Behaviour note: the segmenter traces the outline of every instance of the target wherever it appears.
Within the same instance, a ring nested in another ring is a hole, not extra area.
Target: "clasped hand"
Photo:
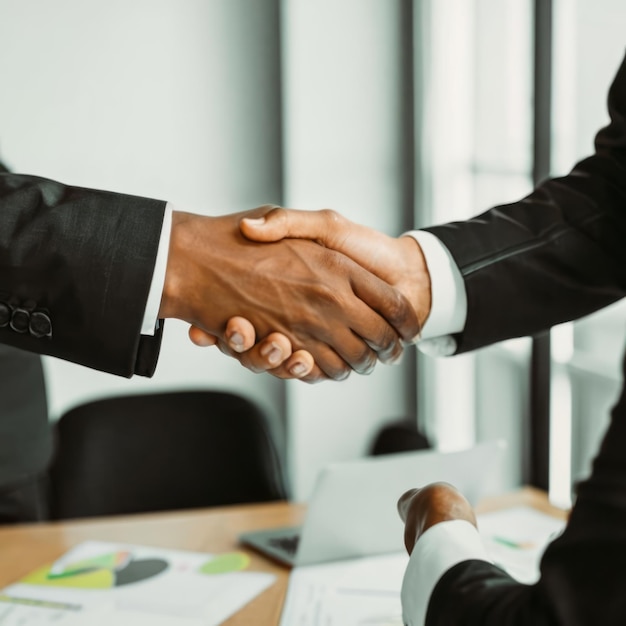
[[[430,281],[424,258],[416,241],[410,237],[393,238],[350,221],[331,210],[309,212],[266,205],[248,213],[216,218],[203,218],[183,235],[183,243],[173,238],[176,256],[176,245],[194,249],[210,238],[214,264],[198,264],[195,283],[208,285],[208,294],[201,291],[177,295],[178,302],[190,297],[189,310],[183,318],[191,323],[190,338],[198,345],[218,345],[222,351],[239,359],[243,365],[254,371],[268,371],[279,378],[299,378],[309,382],[345,378],[351,370],[369,374],[377,361],[394,362],[400,357],[404,343],[414,340],[430,311]],[[202,302],[212,302],[219,313],[219,319],[208,321]],[[175,213],[175,227],[199,217]]]

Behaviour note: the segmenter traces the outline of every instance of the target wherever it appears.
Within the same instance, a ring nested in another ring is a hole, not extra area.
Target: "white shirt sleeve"
[[[172,206],[167,202],[165,210],[155,265],[150,289],[146,305],[141,331],[141,335],[154,335],[158,324],[158,314],[164,285],[169,249],[169,245],[171,232],[172,216]]]
[[[491,562],[476,527],[464,520],[455,520],[438,523],[431,527],[418,539],[412,553],[404,576],[401,593],[404,625],[409,626],[423,626],[431,594],[437,582],[445,572],[458,563],[472,559],[478,559]]]
[[[463,279],[460,271],[448,249],[437,237],[426,231],[411,231],[404,234],[416,239],[421,248],[425,258],[431,281],[431,311],[422,330],[421,339],[418,344],[418,349],[424,353],[433,356],[447,356],[453,354],[456,349],[456,342],[452,334],[461,332],[464,328],[467,314],[467,298]]]

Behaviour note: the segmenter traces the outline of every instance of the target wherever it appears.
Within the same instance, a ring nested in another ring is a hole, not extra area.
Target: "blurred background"
[[[566,173],[578,159],[591,153],[594,133],[608,121],[605,94],[625,52],[626,3],[621,0],[189,0],[22,0],[0,0],[0,156],[11,169],[68,183],[170,200],[179,208],[212,215],[245,210],[267,202],[308,209],[332,207],[352,219],[394,235],[412,227],[468,217],[492,206],[521,198],[541,176]],[[273,435],[286,468],[292,499],[307,499],[318,470],[328,462],[367,455],[378,430],[389,421],[408,417],[436,447],[447,451],[501,436],[510,443],[504,487],[530,482],[548,487],[558,502],[567,504],[573,483],[586,473],[619,387],[619,361],[624,331],[624,306],[619,304],[591,318],[555,329],[550,338],[516,340],[466,356],[435,360],[407,350],[401,365],[377,367],[371,376],[311,386],[251,374],[216,350],[198,349],[188,341],[186,325],[168,320],[157,374],[151,379],[123,379],[45,357],[50,419],[87,400],[119,394],[182,389],[218,389],[238,392],[256,401],[270,415]]]

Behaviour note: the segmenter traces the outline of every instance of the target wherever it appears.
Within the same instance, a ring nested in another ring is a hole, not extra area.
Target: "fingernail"
[[[267,358],[268,362],[273,365],[278,364],[282,357],[282,352],[277,344],[273,342],[269,344],[264,346],[261,350],[261,355]]]
[[[417,343],[421,338],[421,328],[420,331],[412,338],[407,341],[406,342],[407,345],[412,345]]]
[[[307,368],[303,363],[296,363],[289,369],[289,373],[294,376],[298,377],[302,375],[306,372]]]
[[[273,365],[277,364],[280,362],[282,355],[281,351],[277,348],[275,348],[269,353],[268,358],[268,362]]]
[[[244,349],[244,339],[242,335],[237,332],[233,332],[228,339],[230,347],[237,352],[242,352]]]
[[[403,351],[399,351],[397,354],[391,355],[391,356],[386,362],[386,364],[393,365],[400,363],[403,355]]]
[[[209,346],[213,344],[210,338],[203,335],[198,337],[193,340],[195,344],[201,347],[205,347]]]
[[[245,221],[249,224],[255,226],[260,226],[264,224],[265,224],[266,220],[264,216],[263,217],[255,218],[244,218]]]

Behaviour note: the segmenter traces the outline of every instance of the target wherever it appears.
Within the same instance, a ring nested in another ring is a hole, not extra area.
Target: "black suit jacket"
[[[0,492],[6,485],[13,485],[43,470],[48,464],[52,449],[51,437],[48,422],[46,392],[40,356],[12,348],[8,346],[0,345],[0,441],[4,443],[0,448]],[[0,162],[0,174],[7,173],[7,169]],[[0,497],[0,519],[2,516],[2,503]]]
[[[153,337],[140,336],[140,331],[155,262],[164,211],[164,202],[68,186],[36,177],[11,174],[1,169],[0,174],[0,345],[0,387],[0,491],[46,469],[52,449],[47,417],[46,397],[40,359],[35,353],[46,354],[123,376],[136,374],[151,375],[156,367],[163,325]]]
[[[545,182],[521,202],[497,207],[469,221],[429,229],[446,244],[461,269],[468,295],[468,317],[464,332],[457,337],[459,353],[507,338],[533,334],[555,324],[587,314],[626,296],[626,59],[620,68],[609,93],[610,125],[597,134],[595,154],[577,165],[568,176]],[[476,560],[460,563],[444,574],[434,589],[427,612],[426,625],[595,625],[626,625],[626,394],[621,393],[590,478],[580,485],[572,515],[564,534],[549,546],[541,562],[541,581],[531,586],[518,584],[496,567]]]
[[[149,339],[140,335],[141,327],[155,262],[165,205],[162,201],[69,186],[37,177],[3,173],[0,177],[0,342],[25,350],[54,356],[100,370],[129,377],[135,374],[151,375],[156,365],[162,329]]]

